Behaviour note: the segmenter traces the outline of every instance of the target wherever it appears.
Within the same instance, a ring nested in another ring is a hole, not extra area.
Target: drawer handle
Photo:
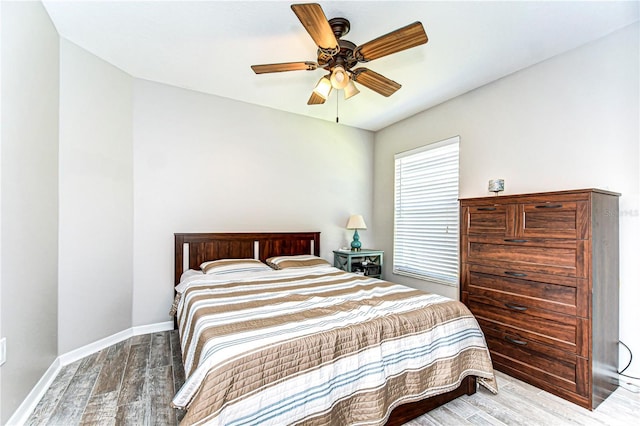
[[[534,208],[561,208],[564,206],[561,204],[547,204],[543,205],[538,205]]]
[[[528,275],[525,273],[521,273],[509,271],[504,271],[504,274],[516,277],[525,277]]]
[[[527,307],[516,305],[515,305],[508,303],[504,303],[504,305],[508,308],[512,310],[517,311],[523,312],[527,310]]]
[[[518,345],[523,346],[527,345],[527,342],[525,341],[515,339],[505,335],[504,338],[506,340],[511,343]]]
[[[494,207],[481,207],[476,209],[479,211],[494,211],[497,209]]]
[[[521,243],[525,243],[529,240],[523,239],[504,239],[505,242],[512,242]]]

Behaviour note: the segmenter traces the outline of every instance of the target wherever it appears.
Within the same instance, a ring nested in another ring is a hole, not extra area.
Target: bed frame
[[[186,269],[199,269],[199,265],[204,261],[228,258],[254,258],[263,261],[272,256],[285,255],[314,254],[319,256],[320,250],[320,232],[293,232],[289,233],[175,233],[175,285],[179,283],[181,275]],[[391,425],[401,425],[464,394],[471,395],[476,392],[476,377],[467,375],[459,387],[449,392],[418,401],[404,404],[397,407],[393,410],[386,424]]]
[[[305,232],[301,233],[175,233],[175,285],[179,284],[181,275],[185,269],[199,269],[202,262],[228,258],[251,258],[263,261],[272,256],[283,255],[313,254],[319,256],[320,250],[320,232]]]

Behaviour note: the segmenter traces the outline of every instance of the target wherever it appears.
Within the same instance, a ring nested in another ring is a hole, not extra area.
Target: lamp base
[[[359,240],[359,236],[357,228],[354,233],[353,240],[351,243],[351,251],[360,251],[362,245],[360,241]]]

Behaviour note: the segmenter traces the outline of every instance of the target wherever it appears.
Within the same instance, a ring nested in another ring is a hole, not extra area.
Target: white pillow
[[[202,276],[203,274],[204,273],[200,270],[188,269],[181,274],[180,282],[181,282],[193,276]]]
[[[201,270],[206,274],[225,274],[239,272],[249,272],[268,271],[271,269],[267,265],[256,259],[222,259],[218,260],[205,262],[200,265]]]
[[[266,261],[268,265],[274,269],[279,270],[290,268],[298,268],[320,266],[325,265],[332,266],[329,262],[322,258],[312,255],[294,255],[292,256],[279,256],[268,258]]]

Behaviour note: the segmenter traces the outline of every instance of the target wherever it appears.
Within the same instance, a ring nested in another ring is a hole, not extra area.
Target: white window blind
[[[440,282],[445,284],[457,286],[458,281],[459,233],[458,180],[459,172],[459,136],[395,155],[395,203],[393,269],[394,273]]]

